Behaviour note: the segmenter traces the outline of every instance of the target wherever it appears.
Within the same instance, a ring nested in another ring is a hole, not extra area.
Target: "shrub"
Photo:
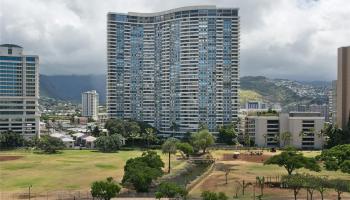
[[[350,173],[350,160],[345,160],[345,161],[341,163],[340,168],[343,173]]]
[[[93,182],[92,186],[91,187],[91,195],[95,198],[107,200],[109,200],[114,197],[116,197],[119,192],[120,192],[121,188],[113,179],[114,178],[110,177],[105,180],[107,181],[99,181]]]
[[[169,198],[174,198],[178,196],[185,198],[187,195],[187,191],[185,188],[174,183],[166,182],[162,182],[158,187],[156,193],[156,198],[158,198],[159,199],[164,197]]]
[[[188,144],[190,143],[184,142],[179,143],[177,145],[177,149],[179,149],[181,151],[188,157],[189,155],[194,153],[194,149],[193,149],[192,145]]]
[[[228,198],[225,193],[221,192],[217,193],[208,191],[203,191],[205,192],[202,192],[201,196],[203,200],[228,200]]]

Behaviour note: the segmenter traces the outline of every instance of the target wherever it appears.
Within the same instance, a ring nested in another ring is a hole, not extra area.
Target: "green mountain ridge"
[[[261,76],[246,76],[240,78],[240,82],[241,88],[240,87],[241,102],[249,100],[261,100],[273,103],[279,103],[282,105],[286,105],[297,102],[310,102],[314,101],[319,103],[326,102],[324,93],[331,84],[328,82],[321,82],[317,81],[309,82],[300,82],[283,79],[272,79]],[[75,102],[76,103],[80,103],[81,99],[81,93],[90,90],[96,90],[100,95],[100,102],[104,104],[106,93],[106,79],[105,75],[56,75],[52,76],[46,75],[40,75],[40,95],[56,99]]]

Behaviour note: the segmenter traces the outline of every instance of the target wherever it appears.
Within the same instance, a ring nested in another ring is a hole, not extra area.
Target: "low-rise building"
[[[281,114],[271,115],[263,116],[265,115],[255,116],[247,116],[245,121],[246,125],[245,134],[248,134],[250,138],[254,141],[256,146],[263,147],[279,147],[289,145],[293,146],[299,149],[321,149],[324,142],[324,138],[319,134],[321,131],[325,122],[325,118],[320,113],[316,112],[291,112]],[[287,138],[282,134],[287,134],[291,135]]]

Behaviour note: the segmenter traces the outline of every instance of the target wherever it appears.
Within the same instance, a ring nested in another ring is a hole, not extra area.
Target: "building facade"
[[[237,114],[239,107],[238,93],[239,85],[239,22],[238,9],[225,8],[221,9],[214,6],[201,6],[197,7],[185,7],[157,13],[130,13],[126,14],[108,13],[107,32],[107,52],[108,64],[107,87],[107,104],[109,118],[127,118],[147,122],[164,134],[176,132],[175,136],[181,137],[183,133],[197,130],[199,124],[206,124],[211,131],[216,131],[218,126],[230,123],[237,120]],[[175,123],[177,128],[173,129]]]
[[[328,96],[329,118],[329,122],[333,124],[337,123],[336,122],[336,107],[337,93],[336,89],[337,81],[335,80],[333,81],[332,82],[331,88],[328,92]]]
[[[19,46],[11,44],[0,45],[0,132],[9,131],[20,133],[26,138],[31,138],[40,135],[40,115],[38,106],[39,92],[39,57],[35,55],[23,55],[23,48]]]
[[[94,120],[98,120],[98,114],[99,98],[99,94],[94,90],[90,91],[89,91],[82,93],[82,116],[84,117],[88,117]]]
[[[322,149],[324,142],[324,137],[320,133],[323,127],[325,122],[325,118],[320,113],[312,112],[293,112],[287,113],[280,114],[273,116],[248,116],[245,120],[246,125],[245,134],[248,134],[252,141],[254,141],[255,145],[259,147],[281,147],[289,145],[293,146],[299,149]],[[282,134],[290,134],[289,139]]]
[[[337,125],[341,128],[346,128],[349,120],[350,108],[350,47],[340,47],[342,48],[338,48],[338,62],[337,83],[337,90],[336,95],[337,93],[336,115]]]

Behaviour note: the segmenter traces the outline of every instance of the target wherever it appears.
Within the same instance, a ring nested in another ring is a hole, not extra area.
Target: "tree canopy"
[[[300,168],[304,168],[308,169],[312,171],[317,171],[317,172],[321,170],[320,166],[319,166],[314,158],[309,158],[305,157],[300,153],[294,150],[287,150],[278,155],[273,156],[264,162],[265,165],[275,164],[286,169],[289,175],[291,175],[293,171]]]
[[[122,136],[118,134],[113,134],[115,135],[106,136],[102,136],[98,138],[97,139],[95,142],[96,147],[99,151],[104,152],[114,152],[119,150],[122,144]]]
[[[40,137],[38,144],[37,144],[39,149],[45,153],[50,153],[48,154],[57,153],[58,150],[61,150],[65,148],[65,146],[61,139],[49,136],[50,135],[44,135]]]
[[[124,175],[122,181],[123,184],[126,185],[131,184],[135,188],[137,192],[147,192],[153,180],[163,175],[162,167],[164,167],[164,163],[162,161],[160,157],[156,152],[152,151],[148,151],[143,153],[141,157],[132,158],[127,161],[124,167]]]
[[[321,154],[318,158],[319,159],[323,161],[324,161],[324,165],[327,170],[334,171],[341,169],[342,172],[346,173],[350,173],[350,144],[345,144],[341,145],[338,145],[331,148],[327,150],[323,150]]]
[[[234,124],[232,122],[232,124],[221,126],[220,125],[218,132],[219,130],[218,138],[219,142],[228,144],[229,145],[234,144],[234,139],[236,139],[237,135],[235,128],[236,128]]]
[[[191,138],[191,142],[194,148],[195,148],[198,150],[203,150],[203,153],[205,153],[207,148],[212,145],[214,144],[215,140],[213,136],[207,129],[204,129],[198,132],[192,133]]]
[[[10,131],[5,131],[7,132],[0,132],[0,149],[9,149],[23,146],[24,142],[24,140],[23,136],[19,133],[14,132]]]

